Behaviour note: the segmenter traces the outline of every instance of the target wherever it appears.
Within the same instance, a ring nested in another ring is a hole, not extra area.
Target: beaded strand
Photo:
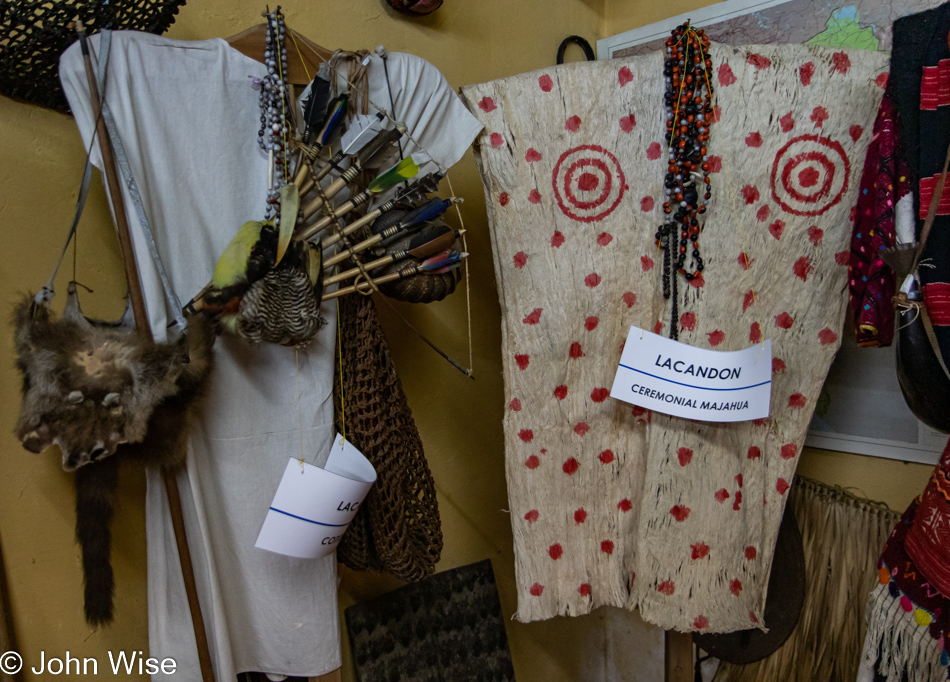
[[[279,225],[280,213],[280,188],[288,183],[287,165],[288,159],[288,132],[287,114],[289,87],[287,76],[287,51],[285,41],[286,28],[281,10],[279,5],[275,12],[265,14],[268,28],[264,58],[267,73],[261,81],[261,89],[259,98],[261,111],[261,127],[258,132],[258,145],[273,158],[273,181],[268,189],[265,213],[265,220],[275,220]]]
[[[713,65],[708,55],[709,41],[702,30],[693,29],[687,22],[673,30],[666,42],[667,59],[663,70],[667,85],[664,101],[667,109],[667,130],[670,134],[668,172],[665,178],[665,198],[663,210],[667,217],[655,234],[658,247],[664,250],[663,287],[664,299],[673,298],[673,316],[669,338],[678,339],[677,271],[688,282],[700,277],[705,265],[700,252],[699,235],[704,229],[698,217],[705,213],[711,196],[708,153],[709,123],[713,121],[712,90],[708,75]],[[687,254],[691,255],[691,271],[686,268]]]

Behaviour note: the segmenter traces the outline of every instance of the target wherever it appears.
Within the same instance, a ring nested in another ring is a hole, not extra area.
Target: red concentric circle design
[[[771,173],[771,191],[773,199],[787,212],[799,216],[816,216],[821,215],[840,202],[848,188],[850,177],[850,162],[842,147],[838,142],[815,135],[802,135],[791,140],[776,153]]]
[[[568,150],[561,155],[553,169],[552,184],[558,205],[565,215],[580,222],[597,222],[608,216],[619,204],[627,187],[624,174],[616,157],[604,148],[596,145],[582,145]]]

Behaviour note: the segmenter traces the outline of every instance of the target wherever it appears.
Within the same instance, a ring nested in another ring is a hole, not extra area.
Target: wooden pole
[[[665,682],[692,682],[693,676],[693,646],[691,634],[674,631],[665,631],[664,635],[665,651],[665,665],[664,678]]]
[[[100,108],[100,96],[85,34],[81,21],[76,20],[76,28],[80,38],[85,68],[104,170],[116,220],[118,235],[137,333],[151,337],[151,333],[136,263],[111,141]],[[174,472],[166,469],[163,473],[189,607],[191,612],[202,678],[203,682],[215,682],[209,647],[198,598],[195,578],[186,536],[180,496]]]

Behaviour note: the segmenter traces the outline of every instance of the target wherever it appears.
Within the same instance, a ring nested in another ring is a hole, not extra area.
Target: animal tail
[[[109,457],[97,462],[88,464],[77,469],[75,473],[76,505],[76,537],[82,552],[85,616],[90,625],[103,625],[111,623],[113,619],[114,576],[110,560],[111,544],[111,526],[116,502],[118,478],[118,457]]]

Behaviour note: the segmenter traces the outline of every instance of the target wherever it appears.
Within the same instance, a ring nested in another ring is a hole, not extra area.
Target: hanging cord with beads
[[[470,294],[469,265],[463,264],[466,282],[466,307],[467,313],[469,353],[469,368],[463,368],[437,347],[411,324],[389,301],[387,297],[381,295],[382,299],[410,330],[453,366],[468,377],[474,379]],[[355,84],[351,82],[336,68],[307,42],[303,41],[304,46],[308,48],[318,59],[327,64],[335,77],[343,77],[350,88],[356,88]],[[367,96],[364,100],[376,111],[383,114],[392,125],[402,125],[394,117],[395,112],[389,112],[375,103]],[[431,161],[438,167],[439,171],[445,178],[449,186],[450,193],[454,194],[448,172],[432,155],[428,154]],[[426,148],[407,131],[403,134],[420,150],[426,152]],[[455,208],[461,230],[465,230],[464,222],[458,203],[454,203]],[[367,276],[368,283],[374,291],[379,292],[371,278]],[[463,249],[467,251],[467,243],[464,232],[462,236]],[[360,268],[362,273],[362,264],[356,263]],[[295,32],[290,28],[292,38]]]
[[[270,157],[267,202],[265,220],[274,220],[278,225],[280,218],[280,188],[288,184],[288,150],[287,97],[290,88],[287,79],[287,52],[284,38],[286,30],[283,14],[279,5],[275,12],[266,11],[267,33],[264,60],[267,72],[261,82],[261,92],[259,98],[261,110],[261,127],[258,133],[258,144]],[[274,174],[275,165],[279,172]]]
[[[673,30],[671,37],[666,42],[668,56],[664,69],[668,89],[664,98],[667,109],[667,129],[670,133],[668,172],[664,182],[666,199],[662,208],[667,217],[655,234],[658,247],[664,249],[663,298],[672,298],[670,338],[676,340],[678,336],[678,273],[688,282],[701,277],[705,266],[700,251],[699,236],[703,228],[698,216],[705,213],[711,197],[707,143],[709,139],[709,123],[713,114],[711,85],[706,73],[713,63],[706,55],[710,43],[703,31],[692,29],[688,22]],[[691,244],[691,272],[685,267]],[[680,235],[678,243],[676,239],[677,227]]]

